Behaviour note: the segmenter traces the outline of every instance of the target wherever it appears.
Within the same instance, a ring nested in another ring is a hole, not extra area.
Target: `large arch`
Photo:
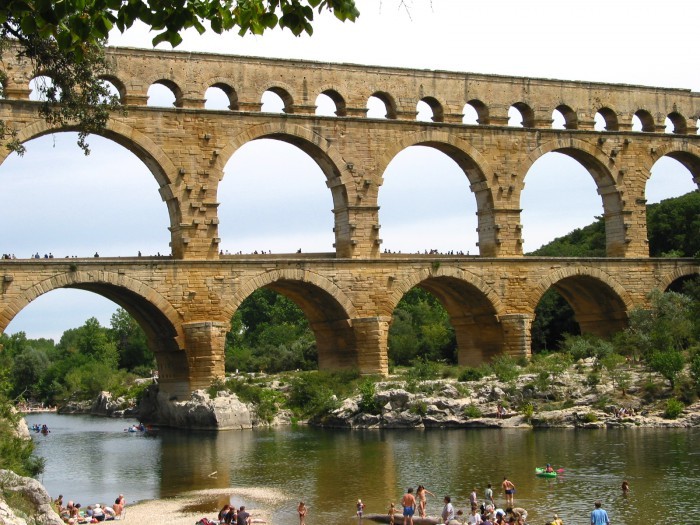
[[[319,369],[337,369],[360,368],[359,353],[363,350],[358,347],[352,325],[352,319],[357,318],[358,314],[353,304],[343,291],[326,278],[307,270],[297,269],[267,271],[243,282],[230,302],[223,310],[227,318],[231,318],[244,299],[258,289],[265,287],[285,296],[297,304],[304,313],[316,339]]]
[[[223,177],[224,167],[234,154],[241,146],[250,141],[264,138],[282,141],[297,147],[311,158],[319,167],[326,178],[326,185],[330,188],[333,204],[335,240],[336,252],[345,256],[349,254],[352,248],[349,204],[355,200],[357,189],[355,185],[352,172],[353,166],[345,161],[339,151],[328,141],[313,131],[299,125],[269,122],[250,129],[235,136],[221,151],[216,161],[216,166]]]
[[[467,177],[476,199],[478,220],[479,244],[481,255],[493,255],[495,251],[492,241],[485,239],[484,232],[494,232],[495,217],[493,212],[494,206],[493,194],[487,180],[491,180],[492,170],[485,158],[473,147],[468,143],[449,133],[442,131],[427,130],[408,135],[385,149],[384,153],[377,161],[377,173],[385,173],[391,161],[402,151],[412,146],[423,146],[433,148],[444,154],[456,163]],[[383,185],[381,179],[377,185]]]
[[[145,332],[149,347],[154,352],[159,372],[159,382],[164,392],[173,393],[189,393],[191,375],[190,364],[185,351],[185,337],[181,327],[182,319],[176,310],[159,292],[139,281],[120,273],[76,269],[38,282],[28,287],[18,296],[11,301],[0,314],[0,331],[4,331],[16,314],[41,295],[60,288],[69,288],[89,291],[107,298],[126,310],[137,322]]]
[[[673,288],[675,283],[678,281],[685,281],[685,280],[700,276],[700,265],[693,267],[684,267],[676,268],[671,272],[661,275],[657,281],[657,288],[661,290],[666,291]]]
[[[625,230],[623,212],[623,203],[621,195],[617,188],[615,180],[607,166],[609,158],[599,147],[581,140],[570,138],[550,141],[541,145],[530,153],[528,157],[530,162],[521,167],[521,180],[525,181],[528,172],[536,160],[548,153],[553,152],[565,154],[580,163],[591,175],[598,189],[598,193],[601,197],[603,206],[606,234],[606,251],[608,257],[624,256],[626,248]]]
[[[437,267],[420,270],[393,284],[383,315],[391,316],[399,301],[411,288],[418,286],[431,293],[441,302],[448,314],[457,340],[458,361],[460,365],[476,366],[489,360],[504,350],[504,330],[499,317],[505,313],[504,307],[495,291],[478,277],[466,271],[454,268]]]
[[[582,266],[561,268],[551,272],[538,283],[526,300],[528,310],[534,313],[536,306],[546,291],[552,287],[567,301],[573,310],[582,333],[589,333],[601,337],[608,337],[626,327],[628,319],[628,311],[634,307],[633,302],[627,291],[612,277],[599,269]]]

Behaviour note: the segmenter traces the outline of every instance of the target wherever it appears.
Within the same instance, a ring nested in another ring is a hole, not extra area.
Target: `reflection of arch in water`
[[[4,331],[16,314],[38,297],[53,290],[63,288],[77,289],[95,293],[112,301],[127,311],[137,322],[147,335],[149,349],[154,353],[158,366],[161,389],[167,392],[188,394],[190,377],[189,363],[184,348],[184,335],[181,330],[182,319],[169,302],[156,291],[143,283],[121,274],[103,271],[78,271],[58,275],[35,284],[27,289],[7,306],[0,317],[0,331]]]
[[[456,335],[458,355],[458,364],[463,365],[476,366],[488,361],[494,356],[502,352],[504,348],[504,332],[498,316],[505,312],[499,297],[488,285],[475,275],[459,269],[441,267],[434,270],[421,270],[394,284],[388,305],[389,311],[384,314],[390,316],[403,296],[413,287],[418,286],[431,293],[441,302],[448,314]]]
[[[354,306],[348,297],[334,284],[324,277],[310,271],[297,269],[271,271],[260,274],[242,283],[231,302],[224,310],[225,317],[230,319],[243,301],[257,289],[265,287],[281,294],[293,301],[303,311],[316,338],[319,369],[336,369],[359,368],[358,351],[351,320],[358,316]]]
[[[634,306],[631,298],[622,286],[609,275],[595,268],[578,266],[562,268],[552,272],[538,283],[532,293],[527,299],[528,308],[533,312],[546,291],[552,287],[567,301],[573,310],[582,333],[588,333],[601,337],[608,337],[625,328],[628,320],[628,311]]]

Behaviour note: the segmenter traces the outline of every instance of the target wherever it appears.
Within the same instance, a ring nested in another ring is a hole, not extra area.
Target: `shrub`
[[[464,415],[469,418],[478,418],[482,416],[482,412],[480,408],[474,404],[473,403],[468,405],[464,408]]]
[[[598,416],[593,412],[588,412],[582,416],[582,421],[586,423],[593,423],[597,421],[598,421]]]
[[[525,404],[524,404],[522,408],[522,413],[524,417],[527,421],[531,420],[534,414],[535,410],[534,404],[529,402]]]
[[[498,355],[491,362],[491,367],[496,376],[500,381],[505,382],[513,381],[520,375],[520,369],[513,358],[508,355]]]
[[[427,403],[424,401],[416,401],[410,408],[410,412],[417,414],[421,416],[425,416],[427,413]]]
[[[358,404],[360,411],[369,414],[377,414],[381,411],[375,396],[376,392],[376,383],[370,378],[366,378],[359,384],[360,400]]]
[[[485,372],[482,368],[466,367],[460,373],[458,377],[458,381],[463,382],[477,381],[486,376]]]
[[[664,413],[664,417],[668,419],[675,419],[679,417],[682,413],[686,406],[679,400],[675,398],[668,399]]]
[[[435,379],[440,378],[440,366],[438,363],[424,359],[418,358],[413,362],[413,366],[408,370],[408,374],[409,379],[413,379],[420,381]]]

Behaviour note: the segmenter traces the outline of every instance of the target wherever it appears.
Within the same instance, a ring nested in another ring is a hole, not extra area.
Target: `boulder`
[[[63,525],[63,522],[53,508],[50,497],[43,486],[36,479],[20,476],[9,470],[0,470],[0,485],[2,489],[0,493],[0,523],[4,525],[25,525],[29,522],[39,525]],[[21,496],[26,505],[24,512],[17,512],[8,505],[1,495],[3,493],[12,492]],[[31,509],[26,516],[26,508]]]

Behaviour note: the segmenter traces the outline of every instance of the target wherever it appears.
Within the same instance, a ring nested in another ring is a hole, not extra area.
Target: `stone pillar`
[[[585,315],[576,315],[576,320],[578,323],[582,334],[591,334],[602,338],[606,338],[610,337],[614,334],[623,330],[627,327],[628,321],[625,312],[620,311],[616,312],[592,312]]]
[[[379,257],[381,241],[379,237],[378,206],[374,205],[349,206],[345,209],[334,209],[335,221],[335,246],[337,258],[372,258]]]
[[[478,244],[481,256],[490,257],[502,257],[523,256],[520,217],[521,209],[501,208],[477,212],[478,218],[478,229],[479,239]]]
[[[458,365],[463,366],[470,366],[475,367],[488,362],[503,349],[503,337],[501,325],[495,314],[481,314],[479,315],[466,315],[459,317],[451,317],[450,322],[455,331],[458,354]]]
[[[231,327],[226,323],[217,321],[200,321],[198,322],[183,323],[183,328],[185,339],[190,388],[192,391],[208,387],[214,379],[222,379],[225,374],[224,365],[225,361],[224,350],[226,334]]]
[[[375,317],[358,318],[352,319],[352,326],[354,331],[357,351],[357,366],[362,374],[377,374],[385,376],[388,374],[388,335],[391,318],[379,316]]]
[[[503,353],[516,358],[524,357],[529,358],[531,355],[531,334],[532,314],[515,313],[498,316],[503,330]]]

